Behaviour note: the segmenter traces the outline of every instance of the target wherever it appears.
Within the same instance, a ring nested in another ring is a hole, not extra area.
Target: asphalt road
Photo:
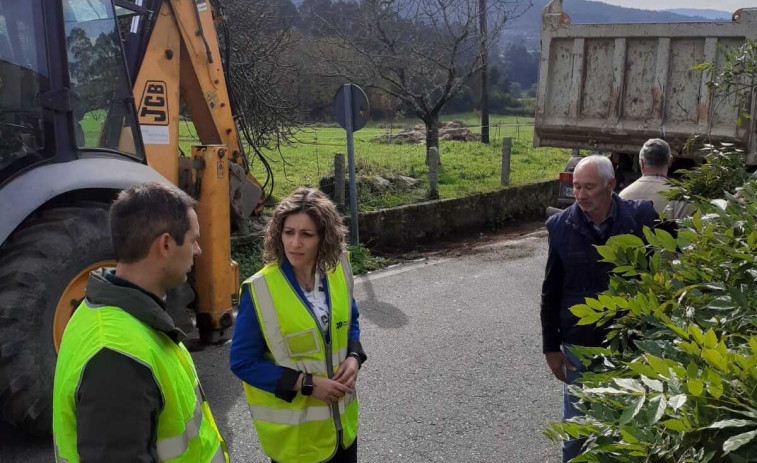
[[[369,357],[360,374],[358,385],[360,405],[359,460],[366,463],[415,462],[559,462],[559,448],[540,434],[550,420],[559,418],[562,388],[549,374],[541,354],[538,306],[546,254],[545,234],[543,230],[516,240],[506,240],[397,267],[356,279],[356,297],[361,315],[362,342]],[[233,462],[266,462],[255,434],[239,381],[228,371],[228,346],[212,347],[193,354],[218,425],[229,444]],[[53,461],[50,440],[26,437],[0,424],[0,463],[29,463]]]

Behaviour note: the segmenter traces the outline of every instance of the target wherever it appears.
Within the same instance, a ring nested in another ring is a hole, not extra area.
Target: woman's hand
[[[345,359],[339,367],[332,379],[350,388],[351,392],[354,388],[358,373],[359,367],[358,360],[351,356]]]
[[[313,397],[329,404],[337,402],[339,398],[343,397],[347,393],[351,393],[352,389],[337,381],[325,377],[317,376],[313,376],[313,387],[312,397]]]

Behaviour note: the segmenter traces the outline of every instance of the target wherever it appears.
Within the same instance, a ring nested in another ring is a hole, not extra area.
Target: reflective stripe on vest
[[[203,419],[202,402],[202,398],[198,388],[194,388],[197,399],[193,416],[189,421],[185,423],[185,429],[183,433],[169,438],[159,439],[156,443],[156,449],[159,460],[164,461],[180,456],[185,452],[189,445],[189,441],[197,436]]]
[[[203,403],[206,403],[205,399],[200,387],[194,388],[197,400],[192,419],[185,423],[185,430],[182,434],[168,438],[160,439],[156,442],[156,449],[159,461],[164,461],[179,457],[185,453],[189,446],[189,442],[199,434],[203,419]],[[225,462],[223,447],[219,441],[218,450],[210,462]]]
[[[286,338],[279,336],[271,336],[268,341],[268,346],[277,364],[280,366],[301,371],[305,371],[317,374],[326,375],[326,368],[324,363],[320,361],[306,359],[292,360]],[[257,299],[255,306],[266,323],[266,332],[273,333],[280,333],[279,319],[276,313],[272,297],[264,278],[257,278],[252,281],[252,285],[254,289],[254,293]],[[313,330],[313,336],[316,337],[317,333]]]
[[[75,312],[65,331],[56,368],[53,396],[53,426],[56,460],[60,463],[78,463],[77,438],[76,394],[84,369],[93,356],[102,349],[106,348],[129,357],[150,369],[161,394],[162,407],[157,417],[155,447],[158,460],[173,463],[219,463],[228,462],[228,454],[201,389],[191,357],[182,344],[177,344],[164,333],[155,330],[118,308],[110,306],[90,307],[85,299]]]
[[[329,323],[329,344],[323,335],[319,323],[309,309],[309,305],[297,293],[295,289],[277,265],[269,265],[245,282],[251,294],[260,326],[273,362],[277,365],[324,377],[331,377],[347,356],[349,329],[351,325],[353,284],[351,266],[345,255],[341,255],[337,268],[326,274],[331,312]],[[357,413],[358,401],[356,395],[348,394],[331,407],[320,400],[298,394],[290,403],[277,398],[272,393],[244,384],[245,394],[261,444],[268,455],[279,463],[314,463],[328,460],[335,453],[340,430],[342,445],[346,447],[353,443],[357,432]]]
[[[329,420],[331,417],[331,409],[328,405],[316,406],[310,406],[303,410],[297,409],[292,410],[288,409],[278,409],[257,405],[249,405],[250,411],[252,415],[256,420],[260,420],[272,423],[287,425],[297,425],[305,422]],[[343,413],[346,406],[353,402],[357,396],[353,394],[345,394],[344,399],[339,401],[340,411]]]
[[[57,444],[54,438],[54,447],[55,453],[56,463],[68,463],[68,460],[60,455],[59,449]]]

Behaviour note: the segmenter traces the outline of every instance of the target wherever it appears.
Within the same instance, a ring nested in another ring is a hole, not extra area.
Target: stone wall
[[[489,228],[499,228],[508,223],[518,220],[544,217],[546,207],[556,205],[558,194],[558,182],[554,180],[507,188],[487,193],[483,193],[465,197],[426,202],[359,214],[359,227],[360,241],[370,247],[381,248],[402,249],[441,238],[448,238],[458,234]]]

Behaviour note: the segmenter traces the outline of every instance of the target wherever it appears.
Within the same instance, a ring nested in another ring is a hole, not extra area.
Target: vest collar
[[[614,216],[610,231],[606,236],[614,236],[619,234],[636,232],[637,227],[637,223],[631,212],[622,199],[617,194],[613,193],[612,197],[613,203],[612,213]],[[592,225],[587,222],[591,219],[588,219],[579,207],[577,202],[576,202],[568,208],[567,213],[566,224],[570,226],[579,232],[591,237],[595,236],[591,230]]]
[[[289,282],[291,286],[303,301],[307,300],[303,291],[296,279],[293,267],[285,256],[280,266],[281,271]],[[326,294],[326,299],[330,305],[328,282],[326,274],[321,274],[321,281],[315,284],[322,284]]]
[[[616,203],[617,209],[617,216],[611,232],[609,236],[613,236],[627,233],[634,234],[640,234],[643,227],[639,225],[633,213],[632,202],[624,200],[614,193],[613,194],[613,198]]]
[[[187,336],[176,327],[173,320],[162,305],[144,290],[134,284],[126,285],[114,284],[109,278],[112,270],[101,269],[90,273],[85,293],[88,301],[94,304],[114,306],[119,308],[156,330],[164,332],[176,340],[181,340]]]

